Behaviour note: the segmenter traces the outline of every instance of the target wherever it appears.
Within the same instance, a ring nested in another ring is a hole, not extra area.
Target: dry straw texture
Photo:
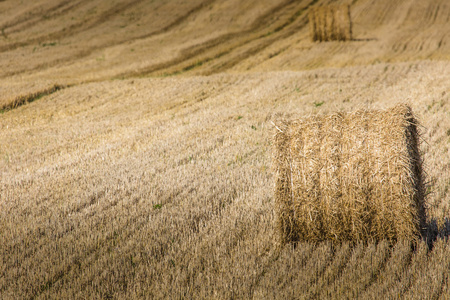
[[[384,111],[372,110],[361,110],[350,113],[337,113],[291,121],[281,121],[275,136],[274,166],[276,173],[275,196],[282,242],[296,241],[351,240],[379,240],[387,238],[392,241],[400,239],[417,240],[425,223],[424,190],[421,159],[418,149],[417,121],[408,105],[398,105],[392,109]]]
[[[352,33],[350,13],[350,6],[346,5],[341,5],[339,6],[333,5],[331,6],[321,6],[312,8],[309,14],[310,31],[311,39],[314,41],[330,41],[334,40],[345,41],[352,39]]]

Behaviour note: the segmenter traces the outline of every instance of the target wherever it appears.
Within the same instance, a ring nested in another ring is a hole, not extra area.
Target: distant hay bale
[[[347,41],[352,39],[352,27],[350,15],[350,5],[332,5],[328,6],[320,6],[311,8],[309,15],[310,33],[312,41],[330,41],[334,40],[343,41]]]
[[[322,241],[326,240],[341,241],[375,241],[385,239],[393,241],[400,239],[417,240],[425,225],[424,188],[421,157],[418,148],[419,144],[416,119],[408,105],[398,105],[392,109],[384,111],[372,110],[361,110],[350,113],[336,113],[324,116],[313,116],[308,118],[290,121],[280,121],[274,138],[275,146],[273,159],[276,180],[275,191],[275,203],[282,243],[293,241]]]

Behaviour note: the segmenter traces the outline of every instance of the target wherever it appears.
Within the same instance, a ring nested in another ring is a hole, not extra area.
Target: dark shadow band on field
[[[376,38],[353,38],[349,41],[356,42],[362,42],[375,41],[379,40]]]
[[[450,236],[450,220],[449,218],[445,218],[443,223],[441,223],[438,219],[434,218],[425,224],[427,225],[425,230],[422,235],[422,237],[427,243],[430,250],[433,248],[435,242],[439,240],[441,240],[448,241]],[[439,226],[439,223],[443,224]]]
[[[433,218],[425,223],[425,227],[421,234],[421,240],[427,243],[429,250],[433,249],[436,242],[440,240],[447,242],[450,240],[450,218],[446,217],[442,221],[442,219]],[[346,241],[324,241],[318,242],[330,242],[334,245],[340,245],[344,242],[350,243],[351,247],[352,247],[359,243],[376,243],[381,242],[376,240],[361,241],[353,240],[355,241],[348,240]],[[285,244],[290,244],[295,249],[299,245],[308,241],[300,240],[294,240]],[[397,242],[388,241],[392,247]],[[412,249],[415,249],[415,243],[412,244]]]
[[[54,93],[65,88],[70,87],[67,85],[60,85],[56,84],[46,89],[31,93],[24,95],[22,95],[18,96],[4,105],[0,107],[0,113],[8,112],[9,111],[17,108],[25,104],[30,103],[43,97]]]

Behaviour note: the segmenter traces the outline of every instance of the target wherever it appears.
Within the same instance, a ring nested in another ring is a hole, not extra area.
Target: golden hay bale
[[[309,14],[310,33],[312,41],[330,41],[335,40],[346,41],[352,39],[352,35],[350,13],[350,6],[346,5],[332,5],[328,6],[311,7]]]
[[[418,148],[419,140],[416,126],[417,122],[408,105],[398,105],[392,109],[384,111],[372,110],[361,110],[350,113],[336,113],[324,116],[314,116],[304,119],[289,121],[280,121],[275,135],[274,166],[276,176],[275,199],[279,227],[283,243],[293,241],[306,241],[341,240],[365,241],[387,239],[394,241],[398,239],[417,240],[425,225],[424,188],[421,159]]]

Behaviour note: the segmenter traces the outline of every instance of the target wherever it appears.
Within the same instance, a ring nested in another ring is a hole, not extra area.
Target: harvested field
[[[277,209],[280,232],[284,243],[294,241],[380,241],[384,239],[395,241],[401,239],[415,241],[419,240],[426,225],[424,201],[425,188],[422,169],[422,160],[418,149],[419,137],[417,129],[418,124],[409,106],[403,104],[384,110],[360,110],[350,113],[336,113],[324,116],[315,116],[304,119],[277,122],[274,143],[275,202]]]
[[[283,0],[250,2],[234,0],[222,1],[207,0],[151,2],[122,0],[115,3],[100,0],[82,1],[43,0],[33,5],[27,4],[15,5],[9,0],[0,3],[0,80],[0,107],[7,106],[19,96],[31,95],[57,85],[64,86],[112,79],[144,76],[191,75],[205,75],[229,71],[306,70],[315,68],[371,65],[382,62],[401,62],[425,59],[438,60],[450,60],[450,31],[448,17],[450,9],[447,0],[411,1],[366,0],[360,1],[351,6],[353,43],[313,43],[310,38],[308,16],[310,10],[317,6],[326,6],[333,1],[302,0],[298,1]]]
[[[358,0],[352,5],[353,41],[313,43],[309,36],[308,13],[314,6],[327,5],[332,1],[122,1],[68,1],[58,0],[20,1],[0,0],[0,294],[2,299],[81,299],[85,298],[142,299],[192,298],[199,299],[283,299],[290,298],[331,299],[353,298],[370,299],[388,298],[449,299],[450,241],[450,89],[449,6],[446,0],[410,1]],[[275,178],[271,168],[274,128],[271,122],[280,119],[302,119],[364,109],[377,110],[392,107],[406,102],[421,122],[420,152],[426,172],[427,231],[414,248],[405,240],[332,244],[327,241],[277,244],[274,186]]]

